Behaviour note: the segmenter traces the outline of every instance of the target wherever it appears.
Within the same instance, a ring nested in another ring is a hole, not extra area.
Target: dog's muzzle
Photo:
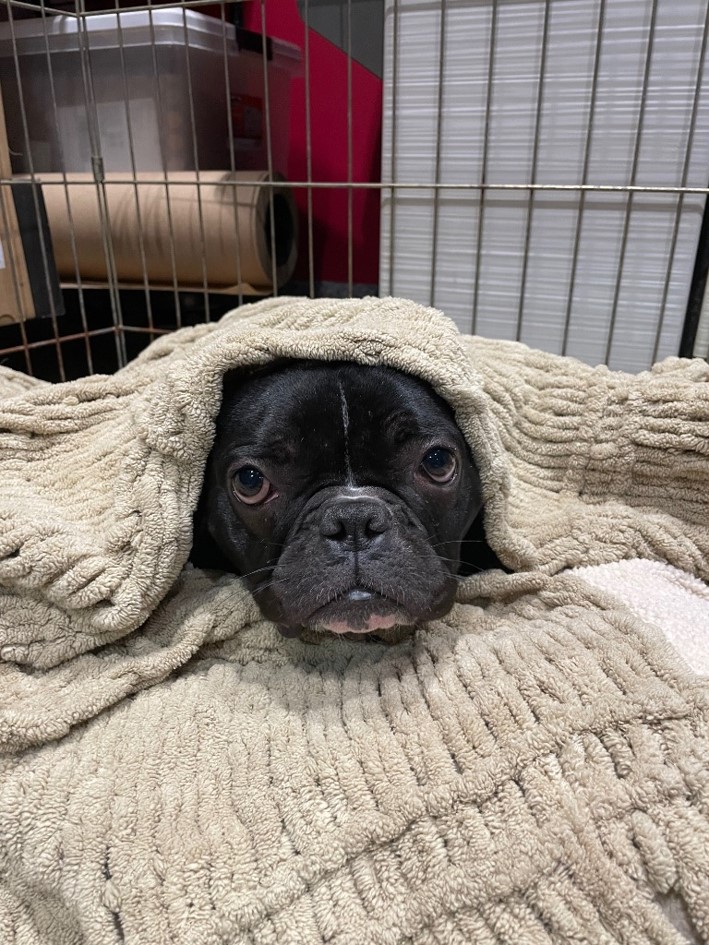
[[[294,526],[274,572],[274,584],[287,625],[317,626],[335,633],[368,633],[414,623],[422,616],[436,616],[443,600],[448,608],[451,600],[450,572],[446,572],[432,547],[426,530],[406,504],[392,492],[376,487],[325,487],[310,499]]]

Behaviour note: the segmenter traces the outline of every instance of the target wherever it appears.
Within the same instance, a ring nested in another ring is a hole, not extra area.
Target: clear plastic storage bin
[[[232,25],[194,11],[168,7],[147,11],[79,17],[54,16],[14,22],[14,43],[9,23],[0,25],[0,78],[15,173],[51,171],[92,171],[93,143],[97,143],[106,171],[230,169],[228,109],[236,107],[235,154],[237,167],[266,169],[265,124],[257,125],[264,98],[264,72],[260,36],[252,48],[240,48]],[[290,80],[301,65],[298,48],[269,39],[268,56],[273,169],[286,171]],[[19,85],[13,58],[15,45],[20,69]],[[25,110],[29,139],[25,135],[21,104]]]

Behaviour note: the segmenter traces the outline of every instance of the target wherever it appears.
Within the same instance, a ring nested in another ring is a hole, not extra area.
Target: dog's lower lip
[[[352,601],[364,601],[371,600],[374,595],[372,592],[361,588],[353,588],[345,595],[345,599]]]
[[[400,605],[378,593],[359,586],[355,586],[340,594],[313,614],[308,622],[312,626],[318,626],[339,635],[346,634],[365,634],[410,622],[408,615]]]

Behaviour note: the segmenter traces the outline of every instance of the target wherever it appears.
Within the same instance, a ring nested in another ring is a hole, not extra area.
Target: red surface
[[[347,54],[310,29],[310,91],[312,158],[312,180],[317,181],[348,181],[347,90]],[[380,181],[382,94],[382,81],[353,60],[352,68],[352,181]],[[313,190],[314,275],[316,281],[348,282],[348,199],[346,190]],[[354,283],[378,283],[380,194],[378,190],[354,191],[352,195],[353,279]],[[305,101],[305,81],[305,77],[292,81],[288,175],[290,180],[307,180]],[[270,0],[266,5],[266,35],[294,43],[304,50],[305,26],[298,12],[296,0]],[[301,222],[299,260],[295,278],[308,280],[307,207],[306,190],[298,189],[295,194]],[[261,9],[259,0],[249,0],[243,4],[245,28],[261,33]]]

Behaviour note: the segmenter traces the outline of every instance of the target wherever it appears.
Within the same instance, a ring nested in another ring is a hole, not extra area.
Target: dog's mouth
[[[369,634],[374,632],[412,623],[411,616],[400,604],[381,594],[364,587],[355,586],[339,594],[325,605],[316,610],[307,621],[309,627],[328,631],[338,635],[353,634]]]

